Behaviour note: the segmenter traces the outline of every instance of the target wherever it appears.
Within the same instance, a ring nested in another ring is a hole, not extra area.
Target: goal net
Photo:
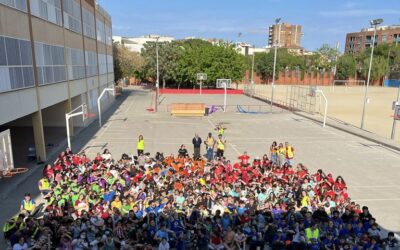
[[[332,91],[334,91],[336,85],[337,86],[345,86],[347,90],[348,85],[349,86],[365,86],[365,80],[334,80],[332,83]]]

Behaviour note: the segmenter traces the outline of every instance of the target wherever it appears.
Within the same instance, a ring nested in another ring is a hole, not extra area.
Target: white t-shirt
[[[170,246],[168,242],[167,241],[164,245],[161,241],[158,248],[158,250],[169,250],[170,248]]]
[[[15,245],[14,243],[13,250],[23,250],[28,249],[28,247],[27,243],[25,243],[22,245],[21,245],[18,243],[16,243]]]

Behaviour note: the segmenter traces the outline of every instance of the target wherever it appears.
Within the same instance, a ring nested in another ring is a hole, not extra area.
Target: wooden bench
[[[205,104],[203,103],[172,103],[170,107],[171,113],[171,115],[176,116],[204,116],[205,112]]]

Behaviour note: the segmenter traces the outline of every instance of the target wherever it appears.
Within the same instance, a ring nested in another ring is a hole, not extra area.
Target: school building
[[[88,112],[92,114],[91,121],[97,113],[97,99],[102,90],[114,84],[112,42],[112,23],[110,15],[94,0],[0,0],[0,132],[10,129],[14,159],[23,158],[32,152],[37,156],[37,160],[46,160],[51,149],[66,139],[66,121],[65,114],[85,104]],[[84,125],[82,117],[71,119],[71,131]],[[112,95],[107,94],[102,100],[102,108],[106,109],[114,100]]]

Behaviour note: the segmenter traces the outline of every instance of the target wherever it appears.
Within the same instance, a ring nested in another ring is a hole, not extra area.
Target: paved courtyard
[[[393,151],[371,142],[330,127],[322,128],[320,124],[274,107],[272,114],[268,105],[260,101],[241,95],[228,96],[228,108],[226,113],[219,111],[211,116],[198,118],[172,117],[166,112],[168,104],[174,102],[200,102],[219,105],[223,103],[223,95],[167,95],[161,96],[160,113],[151,113],[146,110],[151,104],[152,94],[146,90],[127,89],[104,116],[103,127],[99,130],[97,120],[71,140],[75,152],[83,148],[89,156],[93,157],[96,153],[108,148],[115,157],[119,158],[123,152],[131,154],[136,151],[136,141],[139,134],[143,134],[145,141],[145,151],[153,153],[158,151],[167,154],[176,153],[180,144],[187,144],[190,153],[193,153],[191,140],[196,132],[203,138],[219,123],[224,123],[227,128],[226,135],[227,141],[226,156],[233,161],[245,150],[253,157],[266,154],[272,141],[289,142],[295,147],[295,161],[304,163],[313,171],[320,168],[335,175],[342,175],[347,183],[351,197],[362,205],[367,205],[382,227],[400,233],[400,182],[400,152]],[[24,193],[28,191],[38,195],[37,184],[42,168],[38,167],[28,173],[12,179],[0,181],[0,205],[2,209],[0,216],[1,225],[17,211]],[[236,112],[236,104],[256,110],[263,111],[258,114],[244,114]]]
[[[204,102],[208,104],[222,104],[224,96],[216,95],[198,96],[180,95],[166,95],[161,97],[160,112],[156,114],[145,111],[151,103],[151,94],[144,91],[133,91],[104,125],[85,146],[87,153],[92,156],[106,147],[117,157],[124,153],[134,153],[136,149],[136,140],[139,134],[143,134],[146,146],[145,150],[153,154],[158,151],[168,154],[172,153],[176,154],[180,144],[186,144],[192,153],[191,140],[196,132],[203,138],[220,122],[224,123],[227,128],[226,135],[228,146],[226,150],[227,157],[233,160],[246,149],[252,157],[264,155],[267,151],[272,141],[284,142],[289,141],[296,149],[296,162],[302,162],[313,170],[321,168],[326,172],[331,172],[335,175],[342,175],[347,183],[351,197],[362,205],[367,205],[382,226],[389,230],[400,231],[400,182],[400,152],[393,151],[371,142],[329,127],[323,128],[318,124],[285,111],[276,109],[272,113],[250,114],[237,113],[233,106],[224,113],[219,111],[211,116],[199,118],[172,117],[167,113],[165,105],[172,102]],[[228,97],[228,105],[240,104],[259,105],[262,109],[266,108],[265,103],[240,95],[233,95]]]

